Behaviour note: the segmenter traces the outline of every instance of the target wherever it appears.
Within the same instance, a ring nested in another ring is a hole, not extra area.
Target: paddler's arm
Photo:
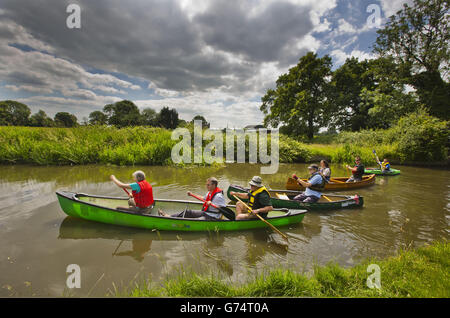
[[[304,187],[307,188],[305,187],[310,187],[312,184],[308,182],[306,182],[300,179],[297,179],[298,183]]]
[[[126,184],[121,182],[113,175],[110,176],[111,181],[113,181],[118,187],[126,189],[132,189],[130,184]]]
[[[266,206],[266,207],[254,210],[252,212],[257,214],[260,213],[267,213],[273,210],[273,207],[271,206]]]
[[[248,199],[249,197],[248,193],[236,192],[232,192],[231,190],[230,195],[232,196],[236,195],[238,198],[243,199]]]
[[[345,165],[347,166],[345,167],[353,172],[356,172],[357,171],[357,167],[350,167],[349,165]]]

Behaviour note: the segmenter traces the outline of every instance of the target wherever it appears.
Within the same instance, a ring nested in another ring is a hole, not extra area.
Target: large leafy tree
[[[57,126],[64,127],[74,127],[78,125],[77,118],[76,116],[67,112],[59,112],[55,114],[54,121]]]
[[[285,74],[281,75],[276,82],[276,88],[268,90],[266,94],[262,98],[262,104],[260,108],[265,114],[264,124],[276,127],[283,124],[283,131],[293,136],[297,136],[306,135],[309,139],[313,138],[315,132],[328,121],[329,114],[328,110],[329,104],[328,96],[330,89],[331,63],[331,58],[327,55],[320,58],[314,52],[309,52],[299,60],[299,63]]]
[[[365,60],[360,62],[354,57],[345,60],[347,61],[332,74],[332,83],[333,89],[330,95],[332,99],[333,120],[329,122],[329,126],[338,128],[342,130],[348,130],[357,131],[368,127],[368,123],[367,118],[370,107],[367,103],[363,103],[360,95],[363,88],[371,90],[374,89],[374,81],[373,76],[369,70],[369,62]]]
[[[141,121],[140,113],[138,107],[132,102],[128,100],[124,100],[115,103],[106,105],[103,110],[106,115],[107,113],[108,119],[108,124],[114,125],[118,127],[135,126],[140,125]]]
[[[373,50],[382,57],[391,57],[400,66],[398,75],[417,90],[421,102],[429,108],[430,114],[443,118],[448,119],[450,115],[449,109],[450,89],[448,81],[449,60],[450,60],[448,43],[450,39],[449,30],[450,20],[448,0],[415,0],[412,6],[405,5],[397,14],[390,17],[384,28],[378,31],[378,36]]]
[[[22,103],[16,101],[8,100],[0,101],[0,125],[24,126],[29,125],[29,117],[31,113],[30,108],[26,105]]]
[[[169,129],[175,129],[178,125],[179,119],[178,112],[174,109],[170,109],[167,107],[163,107],[158,115],[158,124],[163,127]]]
[[[206,118],[200,115],[196,115],[192,120],[192,123],[197,120],[202,122],[202,128],[208,128],[210,127],[210,123],[208,123],[206,119],[204,119]]]
[[[108,121],[108,118],[106,114],[101,111],[94,111],[89,114],[89,124],[92,125],[106,125]]]
[[[54,126],[54,121],[49,117],[47,115],[43,110],[39,110],[37,113],[33,114],[30,118],[30,126],[37,127],[50,127]]]
[[[153,126],[157,126],[158,122],[158,116],[157,112],[153,109],[149,108],[146,108],[142,110],[141,115],[141,123],[144,125]]]

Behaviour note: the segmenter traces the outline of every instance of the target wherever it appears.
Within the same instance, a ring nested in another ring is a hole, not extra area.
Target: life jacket
[[[321,192],[324,190],[326,182],[326,180],[320,173],[316,172],[311,175],[311,177],[307,180],[310,181],[314,176],[319,175],[321,177],[322,181],[320,184],[312,185],[309,188],[309,189],[314,191]]]
[[[388,170],[390,169],[390,165],[389,162],[383,162],[381,163],[382,167],[382,170]]]
[[[146,208],[150,206],[154,203],[153,192],[152,187],[146,180],[142,180],[144,181],[137,182],[141,189],[139,193],[133,190],[132,192],[135,203],[137,207],[142,208]]]
[[[263,186],[254,191],[249,193],[249,197],[248,206],[253,210],[255,210],[263,207],[260,203],[258,199],[259,195],[264,192],[270,197],[270,194],[266,188],[266,187]]]
[[[361,168],[359,172],[357,169],[355,170],[357,171],[352,171],[352,175],[356,178],[362,178],[364,173],[364,167],[361,163],[360,166],[362,166],[362,170]],[[354,168],[356,168],[359,166],[357,165],[355,165]]]
[[[208,192],[208,193],[205,200],[206,201],[203,205],[202,211],[207,211],[209,207],[206,202],[211,201],[212,201],[216,194],[221,193],[223,194],[223,190],[217,187],[216,187],[214,191],[211,193],[212,192]],[[210,212],[209,210],[208,212]]]

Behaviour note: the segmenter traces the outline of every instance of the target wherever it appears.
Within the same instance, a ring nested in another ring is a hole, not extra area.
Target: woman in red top
[[[129,189],[133,191],[129,194],[130,198],[128,202],[130,207],[117,207],[117,209],[124,209],[142,213],[150,213],[154,206],[154,202],[152,186],[145,180],[145,173],[141,171],[135,171],[132,176],[135,182],[130,184],[126,184],[121,182],[113,175],[110,176],[110,179],[118,186],[124,189]]]

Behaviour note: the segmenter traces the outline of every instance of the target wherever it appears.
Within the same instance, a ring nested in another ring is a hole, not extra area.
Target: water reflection
[[[203,262],[208,269],[218,270],[234,281],[246,276],[249,268],[271,268],[288,263],[294,271],[333,260],[345,266],[353,265],[363,258],[388,256],[405,246],[419,246],[434,240],[449,238],[450,210],[450,171],[415,167],[401,167],[402,174],[394,177],[377,177],[376,185],[349,193],[363,195],[365,203],[362,209],[308,213],[301,224],[280,229],[290,237],[288,247],[281,237],[267,229],[252,231],[197,233],[183,232],[179,233],[151,231],[103,224],[68,217],[62,211],[54,194],[57,189],[111,196],[123,196],[122,191],[109,182],[108,175],[113,174],[124,180],[130,179],[133,171],[139,169],[145,171],[154,187],[155,196],[159,198],[186,199],[186,190],[203,194],[205,178],[217,176],[221,188],[226,189],[230,183],[243,185],[260,172],[260,165],[236,165],[202,168],[89,166],[74,167],[0,166],[0,254],[0,296],[8,296],[9,292],[1,287],[12,286],[18,293],[27,294],[23,281],[30,281],[37,296],[60,296],[65,285],[67,264],[77,263],[82,267],[87,286],[91,287],[104,272],[104,278],[96,288],[97,295],[102,297],[113,282],[129,282],[139,271],[156,279],[164,279],[166,271],[174,270],[180,266],[191,266],[201,274],[205,267],[196,267],[194,262]],[[306,171],[306,165],[281,164],[278,174],[263,176],[265,185],[273,189],[283,189],[289,175],[294,171]],[[348,172],[339,165],[332,165],[334,176],[344,176]],[[78,291],[78,295],[87,296],[88,289]]]

